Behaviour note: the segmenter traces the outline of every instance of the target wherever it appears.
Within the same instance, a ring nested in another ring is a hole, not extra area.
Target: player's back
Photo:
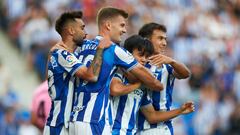
[[[115,44],[114,44],[110,46],[111,47],[105,49],[103,53],[102,64],[99,77],[97,82],[96,83],[86,82],[82,80],[80,82],[81,85],[76,89],[77,95],[78,95],[75,104],[74,102],[74,107],[73,111],[74,113],[73,117],[73,121],[81,121],[93,123],[97,123],[101,120],[104,120],[107,112],[106,113],[106,108],[108,108],[109,104],[109,93],[110,95],[109,85],[114,72],[115,72],[116,67],[119,66],[123,67],[128,70],[132,69],[137,63],[137,62],[132,56],[132,55],[120,47]],[[87,59],[91,57],[89,56],[95,54],[97,48],[92,44],[98,45],[101,37],[97,36],[93,41],[94,43],[86,45],[87,46],[92,46],[90,47],[85,47],[85,44],[81,47],[86,49],[81,49],[80,55],[79,58],[83,58],[83,63],[87,64],[88,67],[90,64],[89,60],[91,61],[93,58],[92,56],[92,59]]]

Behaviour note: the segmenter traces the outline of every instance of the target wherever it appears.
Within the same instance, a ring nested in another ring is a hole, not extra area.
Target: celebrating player
[[[175,110],[170,113],[167,112],[155,111],[151,103],[152,102],[147,94],[147,90],[143,86],[139,88],[139,83],[130,83],[125,73],[117,72],[111,82],[111,95],[113,95],[112,100],[112,109],[114,121],[112,128],[112,135],[127,135],[131,134],[132,135],[136,133],[137,129],[136,122],[138,112],[140,109],[150,124],[168,120],[171,118],[175,117],[180,114],[190,113],[194,110],[194,106],[190,103],[185,104],[180,108]],[[124,48],[131,52],[141,65],[145,65],[149,56],[154,53],[154,49],[152,43],[147,39],[145,39],[138,35],[135,35],[130,37],[125,41]]]
[[[155,74],[156,78],[161,81],[164,85],[164,88],[162,92],[149,91],[149,95],[152,101],[153,101],[152,105],[153,105],[155,110],[164,112],[165,111],[169,111],[170,113],[175,110],[172,110],[171,112],[170,108],[172,103],[172,94],[174,82],[175,78],[179,79],[183,79],[188,77],[190,76],[190,72],[188,68],[183,64],[163,54],[167,46],[166,26],[155,23],[148,23],[143,26],[139,31],[139,35],[143,37],[148,38],[152,43],[154,47],[154,55],[149,58],[150,62],[150,67],[151,71]],[[140,130],[139,134],[142,135],[149,135],[149,134],[153,135],[161,133],[165,135],[172,134],[173,134],[173,128],[171,122],[172,121],[165,121],[162,123],[158,123],[152,124],[147,121],[148,118],[143,115],[144,114],[140,112],[138,120],[138,129]],[[191,103],[187,103],[187,106],[193,104]]]
[[[84,29],[85,26],[82,20],[82,11],[73,11],[71,12],[66,12],[61,15],[56,22],[56,30],[60,35],[62,37],[62,41],[56,44],[50,51],[48,66],[48,83],[49,89],[48,89],[52,102],[50,113],[44,130],[44,135],[69,135],[68,127],[72,105],[74,87],[75,77],[79,77],[89,81],[96,81],[98,77],[99,70],[98,66],[95,66],[96,64],[101,66],[102,51],[104,47],[108,47],[111,43],[106,41],[101,41],[98,47],[97,52],[98,56],[95,57],[92,63],[88,68],[81,63],[75,56],[73,53],[78,45],[82,45],[83,41],[86,36]]]
[[[121,36],[126,32],[126,19],[128,15],[125,11],[116,8],[106,7],[108,8],[103,8],[99,11],[97,16],[97,20],[99,31],[99,35],[92,41],[96,44],[89,44],[87,43],[82,46],[79,55],[79,59],[83,60],[83,64],[84,63],[88,64],[91,59],[92,55],[96,54],[96,47],[99,43],[99,39],[104,38],[109,39],[114,42],[110,47],[103,52],[102,66],[98,80],[96,83],[87,82],[80,79],[80,85],[76,91],[78,95],[74,104],[72,119],[73,122],[70,126],[70,132],[75,135],[81,134],[88,135],[93,135],[110,134],[111,127],[108,125],[111,124],[112,118],[108,115],[111,109],[109,107],[109,92],[110,94],[109,86],[110,81],[114,73],[117,66],[121,67],[128,71],[132,73],[144,83],[148,86],[153,89],[163,89],[162,84],[156,79],[152,75],[145,67],[139,64],[129,52],[122,48],[117,45],[121,40]]]

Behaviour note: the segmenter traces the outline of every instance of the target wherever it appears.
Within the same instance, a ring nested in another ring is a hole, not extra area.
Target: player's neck
[[[75,48],[76,50],[76,45],[74,41],[73,40],[65,39],[66,40],[63,39],[62,43],[63,41],[63,47],[69,52],[74,52]]]
[[[103,31],[100,30],[98,34],[100,36],[104,38],[106,38],[110,39],[110,37],[109,33],[102,30]]]

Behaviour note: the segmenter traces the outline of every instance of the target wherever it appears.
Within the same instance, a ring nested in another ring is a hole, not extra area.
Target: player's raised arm
[[[150,60],[151,64],[159,66],[162,66],[162,64],[170,64],[173,68],[174,69],[173,73],[176,78],[180,79],[184,79],[189,77],[190,75],[190,71],[184,64],[177,61],[167,56],[161,54],[157,54],[157,55],[152,56],[148,59]]]
[[[153,124],[169,120],[178,116],[182,114],[187,114],[193,112],[195,108],[194,109],[194,105],[193,102],[188,102],[184,103],[180,108],[174,110],[168,111],[155,111],[155,110],[152,105],[144,106],[146,107],[141,107],[141,109],[140,109],[143,114],[146,118],[149,123],[152,124]]]
[[[98,79],[99,74],[101,69],[102,63],[102,56],[104,49],[104,48],[108,48],[112,43],[109,39],[105,39],[105,38],[101,40],[99,45],[96,51],[96,53],[93,60],[91,64],[88,68],[84,66],[77,71],[75,75],[78,77],[88,81],[96,82]]]

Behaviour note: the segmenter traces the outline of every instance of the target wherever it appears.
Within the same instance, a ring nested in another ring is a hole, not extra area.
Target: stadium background
[[[139,28],[145,23],[153,21],[167,25],[168,44],[169,48],[167,54],[184,63],[190,68],[192,75],[189,79],[175,82],[173,102],[174,107],[180,106],[184,101],[193,100],[196,105],[196,111],[191,114],[178,117],[174,119],[174,131],[176,135],[221,135],[240,134],[240,0],[1,0],[0,3],[0,134],[2,129],[7,126],[11,128],[18,127],[18,130],[13,130],[13,134],[28,135],[38,134],[29,122],[30,118],[30,106],[34,89],[44,80],[45,76],[46,55],[49,49],[59,38],[58,34],[54,30],[54,22],[57,16],[62,12],[68,10],[81,9],[84,14],[84,20],[86,24],[86,29],[89,39],[97,34],[97,27],[95,21],[96,13],[100,7],[109,5],[127,10],[130,15],[127,28],[128,33],[125,37],[137,33]],[[6,119],[11,120],[10,124]]]

